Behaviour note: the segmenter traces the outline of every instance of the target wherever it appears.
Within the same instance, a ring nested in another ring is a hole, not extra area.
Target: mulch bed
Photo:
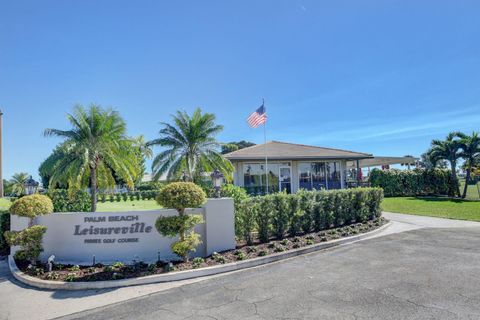
[[[243,242],[239,242],[236,249],[212,254],[212,256],[205,258],[196,258],[186,262],[177,261],[170,264],[160,261],[154,264],[148,264],[141,262],[130,265],[125,265],[122,263],[116,263],[112,265],[97,264],[93,266],[86,266],[54,264],[52,272],[46,272],[47,268],[46,263],[39,263],[32,268],[27,261],[15,260],[19,269],[28,274],[44,280],[67,281],[93,281],[114,280],[138,277],[176,271],[187,270],[212,266],[259,257],[312,245],[318,243],[325,242],[337,239],[356,235],[368,232],[378,228],[387,222],[383,217],[379,219],[362,223],[351,224],[343,227],[324,230],[319,232],[287,237],[281,240],[273,239],[267,243],[261,243],[257,242],[250,245]]]

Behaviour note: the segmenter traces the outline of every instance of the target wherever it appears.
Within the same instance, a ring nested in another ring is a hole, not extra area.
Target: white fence
[[[157,261],[158,257],[164,260],[179,259],[170,249],[171,243],[178,240],[161,236],[155,228],[155,222],[159,216],[170,216],[178,213],[172,209],[144,211],[93,213],[55,213],[35,218],[35,224],[47,226],[47,230],[43,239],[43,251],[40,258],[44,262],[51,254],[55,255],[55,261],[59,263],[86,264],[91,264],[95,255],[96,262],[107,263],[118,261],[128,263],[134,260],[151,263]],[[234,207],[232,198],[208,199],[207,203],[201,208],[187,210],[187,213],[203,215],[205,223],[196,226],[195,231],[201,235],[202,244],[198,246],[196,251],[192,256],[209,256],[213,252],[234,249],[236,245],[234,227]],[[11,215],[11,230],[22,230],[28,226],[28,219]],[[12,254],[16,251],[18,247],[12,247]]]

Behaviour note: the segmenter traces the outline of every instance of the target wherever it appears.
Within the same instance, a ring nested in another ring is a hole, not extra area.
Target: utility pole
[[[3,156],[2,147],[3,149],[2,140],[2,135],[3,125],[2,121],[3,115],[3,113],[0,109],[0,198],[3,198],[4,196],[3,174],[3,169],[2,164]]]

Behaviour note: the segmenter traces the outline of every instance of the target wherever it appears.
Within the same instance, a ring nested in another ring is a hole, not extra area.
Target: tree
[[[429,152],[430,157],[434,163],[440,160],[447,160],[450,164],[451,167],[452,183],[455,187],[457,195],[460,196],[460,191],[456,174],[457,161],[461,157],[460,150],[461,146],[458,132],[452,132],[447,135],[446,140],[433,140],[431,143],[431,148]]]
[[[97,195],[98,187],[108,188],[115,185],[114,173],[123,179],[129,187],[133,187],[135,175],[139,172],[138,158],[135,156],[134,143],[132,139],[126,136],[126,124],[117,112],[110,109],[103,109],[99,106],[93,104],[87,109],[79,105],[74,108],[73,114],[68,114],[67,118],[72,126],[71,130],[45,129],[45,136],[57,136],[65,139],[61,146],[62,150],[61,155],[52,160],[52,174],[48,185],[53,186],[63,181],[67,181],[69,188],[77,189],[90,186],[92,204],[91,208],[92,212],[96,211]]]
[[[472,167],[473,167],[479,162],[480,158],[480,138],[478,132],[473,132],[471,136],[462,133],[458,133],[458,137],[460,137],[460,143],[461,151],[460,156],[465,160],[466,172],[466,179],[464,188],[462,198],[465,198],[467,193],[468,185],[470,181],[470,175],[472,171]]]
[[[238,142],[231,142],[223,144],[222,144],[221,148],[221,152],[222,154],[226,154],[231,152],[255,145],[255,143],[246,141],[244,140],[242,140]]]
[[[153,161],[152,170],[156,181],[166,172],[168,180],[179,180],[184,172],[190,181],[199,182],[202,177],[202,173],[210,172],[218,168],[227,178],[233,173],[233,167],[229,160],[225,159],[218,151],[220,143],[216,141],[215,136],[223,130],[223,126],[215,124],[215,115],[208,113],[203,113],[198,107],[191,116],[184,111],[179,111],[172,116],[173,124],[162,123],[163,128],[159,132],[160,138],[148,142],[146,146],[159,146],[167,148],[167,149],[157,154]]]
[[[29,177],[29,173],[20,172],[22,173],[17,173],[13,174],[12,178],[10,179],[11,189],[12,194],[19,196],[25,194],[25,185]]]
[[[438,168],[442,169],[446,169],[448,165],[447,161],[438,159],[432,159],[432,158],[430,154],[430,149],[420,155],[420,160],[418,161],[418,165],[420,168],[429,169]]]

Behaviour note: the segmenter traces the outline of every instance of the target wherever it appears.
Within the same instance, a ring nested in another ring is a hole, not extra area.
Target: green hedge
[[[379,187],[383,189],[385,196],[389,197],[398,196],[436,195],[454,195],[454,191],[456,187],[451,177],[451,171],[442,169],[428,169],[400,170],[396,169],[384,170],[375,169],[370,172],[369,180],[372,187]]]
[[[383,190],[379,188],[357,188],[353,189],[326,191],[311,191],[301,190],[295,194],[290,195],[283,193],[277,193],[264,196],[251,197],[243,200],[236,211],[235,228],[237,237],[242,238],[249,243],[253,242],[252,231],[257,229],[259,241],[266,242],[273,236],[281,240],[286,234],[293,235],[327,229],[344,225],[376,219],[381,215],[380,205],[383,198]]]
[[[52,200],[54,208],[54,212],[89,212],[91,209],[91,198],[89,194],[85,191],[80,190],[69,194],[69,191],[64,189],[52,189],[47,192],[47,196]]]
[[[6,240],[4,236],[4,232],[10,230],[10,213],[7,211],[0,211],[0,255],[8,255],[9,253],[9,249],[10,247]]]

